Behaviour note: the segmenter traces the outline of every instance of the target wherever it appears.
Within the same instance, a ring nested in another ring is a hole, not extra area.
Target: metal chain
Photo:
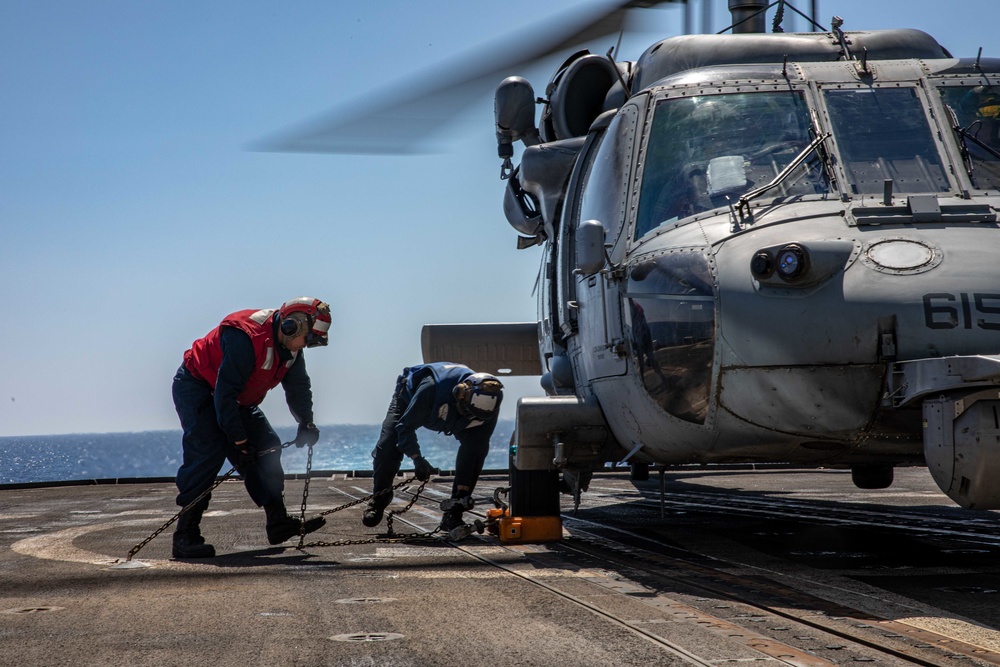
[[[425,479],[420,485],[407,505],[403,509],[390,511],[386,517],[387,529],[387,537],[394,537],[393,522],[395,515],[400,515],[408,511],[414,504],[419,497],[427,483]],[[433,532],[437,532],[436,528]]]
[[[309,491],[309,485],[311,474],[313,454],[313,446],[311,443],[308,447],[306,474],[304,482],[303,494],[301,503],[300,522],[300,528],[298,548],[303,544],[306,533],[305,527],[306,523],[305,516]]]
[[[125,562],[130,562],[135,555],[150,542],[163,532],[176,521],[177,521],[182,514],[187,511],[208,495],[223,482],[229,478],[237,469],[233,467],[215,482],[211,487],[207,489],[191,502],[185,506],[170,519],[142,541],[134,546],[128,553]]]
[[[398,534],[393,531],[393,518],[410,510],[419,497],[427,482],[422,482],[408,504],[403,509],[390,511],[387,517],[387,535],[380,537],[329,542],[318,541],[304,544],[305,515],[312,467],[313,447],[310,444],[307,459],[307,466],[300,512],[300,539],[296,549],[301,550],[311,547],[326,547],[369,544],[382,542],[393,543],[404,541],[437,540],[435,536],[440,530],[440,524],[431,532]],[[125,562],[130,562],[137,553],[179,519],[181,515],[207,496],[223,482],[230,478],[238,469],[234,466],[221,477],[210,487],[185,506],[171,518],[128,552]],[[416,480],[416,476],[405,479],[391,487],[320,513],[321,517],[362,504],[411,484]],[[257,453],[258,458],[289,447],[295,443],[290,441]]]
[[[203,492],[192,501],[186,505],[171,518],[142,541],[134,546],[128,553],[125,562],[130,562],[135,555],[149,543],[177,521],[182,514],[189,510],[208,495],[223,482],[230,478],[238,469],[234,466],[221,477],[210,487]],[[290,441],[257,453],[258,458],[263,456],[291,446],[295,441]]]
[[[387,526],[387,534],[383,536],[360,539],[350,539],[331,542],[318,541],[307,544],[300,544],[295,548],[302,550],[312,547],[329,547],[383,543],[398,543],[403,541],[438,540],[434,535],[440,531],[440,523],[434,530],[421,533],[414,533],[398,534],[393,531],[393,517],[402,514],[412,508],[427,483],[426,479],[420,485],[407,505],[400,510],[394,510],[389,512],[386,518]],[[412,483],[416,478],[410,477],[392,487],[321,513],[321,517],[360,504]]]
[[[334,547],[371,544],[394,544],[406,542],[432,541],[436,542],[440,540],[435,534],[440,531],[437,527],[434,531],[419,533],[396,534],[391,537],[385,536],[361,539],[347,539],[330,542],[322,541],[317,541],[308,543],[296,548],[300,550],[317,547]]]
[[[416,477],[410,477],[398,483],[394,486],[347,503],[329,510],[321,512],[319,516],[324,516],[364,503],[408,485],[415,481]]]

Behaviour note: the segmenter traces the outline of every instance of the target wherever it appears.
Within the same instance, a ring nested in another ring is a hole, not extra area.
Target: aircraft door
[[[621,109],[610,122],[602,136],[594,136],[577,181],[577,196],[564,217],[568,229],[575,231],[582,221],[598,220],[605,228],[605,243],[612,261],[620,261],[624,255],[625,237],[622,232],[626,225],[629,208],[628,204],[639,110],[637,103],[630,103]],[[574,315],[577,323],[587,378],[596,378],[624,374],[627,369],[627,354],[623,336],[621,301],[622,282],[610,266],[592,276],[581,276],[574,273],[575,261],[564,266],[566,272],[563,276],[568,284],[572,280],[576,293]],[[569,239],[563,238],[563,250],[568,254],[575,245],[575,239]]]
[[[585,346],[584,362],[587,369],[587,376],[591,379],[623,374],[627,371],[626,353],[621,333],[620,291],[616,282],[609,281],[606,276],[596,275],[585,279],[579,288],[581,342]]]

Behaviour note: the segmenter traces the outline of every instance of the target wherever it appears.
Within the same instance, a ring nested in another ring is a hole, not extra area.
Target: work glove
[[[235,467],[240,474],[245,476],[250,469],[254,466],[257,458],[257,452],[255,446],[248,441],[234,445],[237,453]]]
[[[297,433],[294,443],[296,447],[301,448],[305,446],[312,446],[316,444],[319,438],[319,429],[311,422],[309,423],[299,423]]]
[[[428,480],[432,474],[437,474],[440,470],[434,467],[424,458],[419,455],[413,459],[414,465],[414,473],[418,481],[424,482]]]

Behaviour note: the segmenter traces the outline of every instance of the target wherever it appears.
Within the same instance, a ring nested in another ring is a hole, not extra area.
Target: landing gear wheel
[[[537,470],[522,471],[517,469],[514,464],[514,456],[509,459],[510,507],[511,516],[559,516],[560,512],[559,483],[559,471]]]
[[[638,463],[634,462],[630,464],[630,479],[634,481],[647,481],[649,478],[649,466],[645,463]]]
[[[894,479],[894,469],[892,465],[888,464],[856,464],[851,467],[852,480],[856,487],[862,489],[881,489],[888,488],[892,483]]]

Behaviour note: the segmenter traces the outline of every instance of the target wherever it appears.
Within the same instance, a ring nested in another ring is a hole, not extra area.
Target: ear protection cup
[[[502,396],[503,384],[495,377],[486,373],[475,373],[458,383],[452,391],[459,413],[477,419],[484,420],[490,418],[494,413]]]
[[[282,319],[279,326],[281,333],[288,337],[294,338],[310,329],[310,318],[305,313],[299,312],[295,312]]]
[[[291,337],[307,334],[306,347],[326,346],[329,341],[328,333],[331,323],[330,309],[328,304],[317,299],[306,297],[299,297],[286,302],[278,311],[279,323],[279,330],[283,335]]]

